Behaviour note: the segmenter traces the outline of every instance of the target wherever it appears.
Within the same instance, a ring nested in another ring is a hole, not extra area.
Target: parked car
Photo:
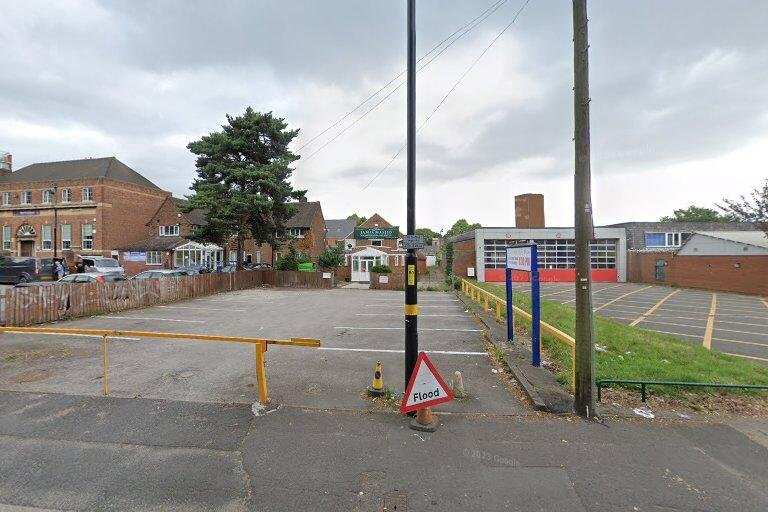
[[[34,258],[24,257],[20,257],[0,256],[0,283],[7,284],[15,284],[29,282],[36,279],[38,272],[37,262]]]
[[[94,272],[104,274],[118,274],[121,276],[125,276],[125,271],[123,267],[121,267],[117,260],[112,258],[93,256],[89,256],[85,257],[81,256],[80,261],[83,267],[86,272]]]
[[[125,280],[123,276],[115,273],[87,272],[81,273],[69,274],[58,280],[55,284],[89,283],[108,283],[120,281],[124,281]]]
[[[156,279],[185,276],[189,274],[184,270],[178,269],[159,269],[155,270],[148,270],[140,273],[130,278],[134,280]]]

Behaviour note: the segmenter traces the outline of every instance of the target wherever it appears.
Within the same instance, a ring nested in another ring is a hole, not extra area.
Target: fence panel
[[[323,279],[321,272],[304,272],[260,270],[223,274],[206,274],[168,279],[132,280],[101,284],[97,283],[49,285],[7,289],[0,297],[0,322],[9,326],[23,326],[51,322],[66,318],[74,318],[134,309],[230,291],[250,289],[262,286],[309,288],[333,288],[333,279]]]

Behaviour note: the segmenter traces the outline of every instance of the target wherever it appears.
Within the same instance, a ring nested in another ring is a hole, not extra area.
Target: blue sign
[[[539,368],[541,359],[540,352],[540,289],[537,248],[536,244],[522,244],[506,247],[506,259],[505,270],[507,309],[507,336],[509,342],[514,342],[514,332],[512,275],[514,270],[530,272],[532,307],[531,335],[532,353],[532,365]]]

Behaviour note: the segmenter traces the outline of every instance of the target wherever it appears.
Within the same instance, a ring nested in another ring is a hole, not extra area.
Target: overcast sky
[[[225,113],[239,114],[248,106],[278,114],[301,131],[296,150],[405,69],[405,0],[125,1],[121,2],[1,0],[3,24],[0,40],[0,148],[13,153],[16,168],[35,162],[114,155],[175,195],[184,195],[195,174],[194,160],[185,145],[225,123]],[[690,204],[709,206],[724,197],[744,194],[768,176],[768,11],[765,1],[595,0],[590,2],[593,197],[596,223],[654,219]],[[572,82],[571,1],[532,0],[515,23],[484,56],[418,134],[417,224],[441,229],[460,217],[492,226],[514,225],[513,194],[529,192],[545,193],[547,225],[572,226]],[[384,96],[378,97],[301,151],[294,175],[295,186],[309,189],[308,198],[321,201],[326,219],[378,212],[395,223],[405,223],[405,152],[368,188],[364,188],[405,142],[405,87],[401,87],[362,120],[346,128]],[[461,75],[521,7],[522,0],[509,0],[422,70],[418,78],[418,123],[422,122]],[[492,5],[492,0],[418,0],[418,52],[419,56]],[[341,130],[347,130],[332,143],[325,144]]]

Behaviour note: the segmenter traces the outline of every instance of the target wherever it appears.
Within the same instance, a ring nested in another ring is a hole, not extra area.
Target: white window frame
[[[41,229],[42,250],[53,250],[53,245],[52,239],[53,225],[43,225]]]
[[[179,223],[174,225],[159,225],[159,236],[179,236],[180,228]]]
[[[81,233],[82,249],[87,250],[92,250],[94,245],[94,240],[95,226],[90,223],[86,223],[81,226]],[[86,228],[90,226],[90,235],[86,235]]]
[[[647,249],[648,248],[657,248],[682,247],[682,232],[666,232],[648,231],[643,234],[644,239],[643,241]],[[647,235],[664,235],[664,245],[647,245],[646,240]]]
[[[24,190],[26,191],[22,191],[20,204],[24,205],[28,205],[32,204],[32,191],[28,190]]]
[[[162,251],[148,251],[146,258],[146,265],[162,265]]]
[[[3,226],[3,232],[2,230],[3,239],[2,237],[3,250],[11,250],[12,240],[12,230],[11,226]]]
[[[288,229],[288,233],[290,237],[295,238],[304,238],[304,236],[301,232],[301,228],[300,228],[293,227]]]
[[[3,206],[10,206],[12,203],[12,197],[11,192],[3,192],[2,197],[2,202]]]
[[[82,202],[93,202],[93,188],[91,187],[83,187],[81,191],[81,194]]]
[[[42,193],[42,203],[45,204],[52,204],[55,194],[53,190],[54,189],[45,189]]]
[[[61,249],[66,250],[70,250],[72,247],[72,224],[63,224],[60,226],[61,240]],[[65,227],[69,231],[68,236],[65,236]]]
[[[72,198],[72,194],[71,189],[67,188],[63,188],[62,190],[61,188],[61,202],[64,203],[70,203]]]

